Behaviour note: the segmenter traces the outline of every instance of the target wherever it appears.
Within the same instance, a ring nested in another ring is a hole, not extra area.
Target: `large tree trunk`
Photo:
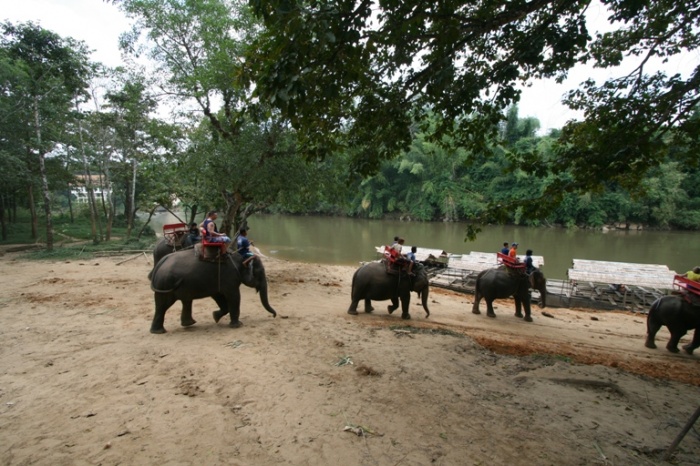
[[[93,186],[91,173],[85,149],[83,137],[82,123],[78,119],[78,126],[80,149],[84,170],[85,184],[88,200],[88,206],[90,211],[91,227],[91,234],[94,245],[99,244],[99,239],[97,235],[97,212],[95,202],[94,190]],[[77,101],[75,105],[77,111],[79,111]]]
[[[45,153],[42,146],[42,139],[40,123],[40,118],[38,104],[38,97],[34,97],[34,119],[36,135],[36,140],[39,157],[39,164],[40,176],[42,187],[42,192],[44,205],[46,228],[46,247],[48,251],[53,251],[54,234],[52,221],[51,202],[45,163]]]
[[[5,206],[6,200],[6,195],[0,195],[0,214],[1,236],[3,241],[7,240],[8,233],[7,231],[6,210]]]
[[[132,177],[129,189],[127,206],[125,210],[125,214],[127,218],[127,230],[126,235],[127,239],[131,237],[132,229],[133,231],[135,212],[136,212],[135,197],[136,184],[137,164],[136,160],[132,158]]]
[[[28,187],[28,195],[29,207],[31,219],[31,238],[36,241],[38,237],[38,218],[36,210],[33,188],[32,182],[30,180]]]
[[[106,219],[105,234],[105,241],[110,241],[114,215],[114,195],[111,182],[109,161],[108,159],[104,161],[103,172],[104,179],[102,185],[102,194],[101,192],[102,205]]]

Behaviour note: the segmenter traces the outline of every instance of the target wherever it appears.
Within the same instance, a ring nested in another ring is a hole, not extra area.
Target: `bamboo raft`
[[[673,292],[673,281],[676,273],[664,265],[630,263],[573,259],[572,266],[567,273],[568,280],[547,279],[547,305],[553,307],[581,307],[612,310],[626,310],[646,313],[651,303],[660,297]],[[473,294],[477,276],[481,271],[499,266],[496,253],[489,253],[472,251],[468,254],[451,254],[445,251],[436,249],[417,248],[416,258],[427,266],[431,285],[459,292]],[[539,268],[544,266],[544,256],[532,256],[534,265]],[[539,294],[533,289],[532,296],[533,302],[539,302]],[[381,257],[384,246],[375,248]],[[404,250],[410,250],[410,246],[404,246]],[[524,256],[518,256],[522,262]]]

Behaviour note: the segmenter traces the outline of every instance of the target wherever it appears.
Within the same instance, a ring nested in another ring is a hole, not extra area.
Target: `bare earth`
[[[253,289],[243,287],[241,329],[228,328],[228,316],[216,325],[210,315],[217,305],[210,299],[194,302],[195,326],[180,328],[179,302],[166,314],[166,335],[152,335],[153,299],[146,276],[152,265],[146,256],[105,258],[60,262],[28,262],[10,253],[1,257],[0,332],[0,458],[2,465],[431,465],[635,465],[664,464],[660,458],[698,407],[700,396],[700,355],[672,354],[664,349],[669,333],[662,328],[654,351],[644,347],[645,315],[558,309],[535,310],[533,324],[513,317],[512,300],[498,303],[496,320],[471,313],[472,296],[431,289],[429,320],[413,296],[410,322],[386,312],[386,302],[376,302],[374,314],[347,315],[353,267],[293,263],[266,258],[271,302],[280,315],[274,320],[262,307]],[[700,422],[684,438],[672,457],[672,464],[700,464]]]

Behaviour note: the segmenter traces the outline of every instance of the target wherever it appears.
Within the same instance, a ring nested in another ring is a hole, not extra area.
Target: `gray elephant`
[[[186,327],[196,323],[192,316],[192,300],[210,297],[216,301],[220,309],[212,313],[216,323],[226,314],[230,315],[230,327],[236,328],[241,326],[240,318],[240,285],[244,284],[257,289],[263,307],[275,317],[277,313],[268,302],[268,286],[265,271],[261,260],[257,257],[247,265],[253,269],[242,267],[243,257],[237,253],[227,253],[221,262],[203,261],[191,250],[182,250],[167,255],[156,264],[151,275],[151,287],[154,292],[155,312],[150,331],[156,334],[165,333],[164,322],[166,311],[178,300],[182,301],[181,325]]]
[[[686,334],[688,330],[695,329],[692,341],[682,347],[685,352],[692,355],[694,349],[700,347],[700,305],[695,305],[680,296],[665,296],[656,300],[651,306],[647,318],[647,334],[645,346],[649,348],[657,348],[654,341],[657,333],[662,326],[666,326],[672,336],[666,346],[667,350],[674,353],[679,353],[678,345],[681,338]]]
[[[194,247],[194,243],[189,235],[184,235],[180,242],[171,243],[166,238],[162,238],[156,243],[153,252],[154,265],[158,263],[163,257],[173,252],[183,249],[190,249]]]
[[[401,299],[402,314],[401,319],[410,319],[409,308],[411,291],[416,291],[421,298],[423,307],[426,313],[426,319],[430,314],[428,306],[429,284],[427,273],[424,266],[416,261],[413,270],[414,276],[397,273],[388,273],[386,263],[383,261],[366,263],[353,274],[351,296],[351,304],[348,310],[348,314],[357,315],[357,307],[360,300],[366,301],[364,310],[368,313],[372,311],[371,300],[392,300],[387,310],[390,314],[400,306],[397,300]]]
[[[524,320],[532,323],[531,310],[530,288],[538,290],[540,294],[540,307],[546,307],[546,280],[542,272],[536,269],[529,276],[523,272],[508,269],[504,266],[485,270],[477,276],[474,302],[472,312],[480,315],[479,304],[482,297],[487,303],[487,316],[494,318],[496,317],[493,307],[493,300],[513,296],[515,301],[515,316],[523,319],[522,307],[525,311]]]

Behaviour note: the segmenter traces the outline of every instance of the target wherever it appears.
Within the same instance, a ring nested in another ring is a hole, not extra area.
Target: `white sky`
[[[118,36],[130,28],[130,24],[117,7],[102,0],[0,0],[0,20],[4,21],[8,20],[14,23],[32,21],[62,36],[84,41],[94,51],[91,58],[112,67],[122,64],[118,43]],[[560,128],[570,119],[581,118],[580,114],[573,112],[561,104],[561,99],[564,93],[590,77],[602,79],[612,75],[610,70],[594,70],[589,67],[577,66],[569,74],[569,79],[563,84],[558,84],[551,80],[534,82],[532,86],[524,90],[519,106],[519,117],[537,117],[542,126],[541,135],[551,128]],[[700,57],[696,55],[691,57],[684,57],[663,66],[669,74],[676,72],[688,72],[700,63]],[[593,5],[589,10],[589,18],[592,24],[605,24],[606,12],[598,5]],[[589,34],[594,35],[595,31],[590,30]]]

